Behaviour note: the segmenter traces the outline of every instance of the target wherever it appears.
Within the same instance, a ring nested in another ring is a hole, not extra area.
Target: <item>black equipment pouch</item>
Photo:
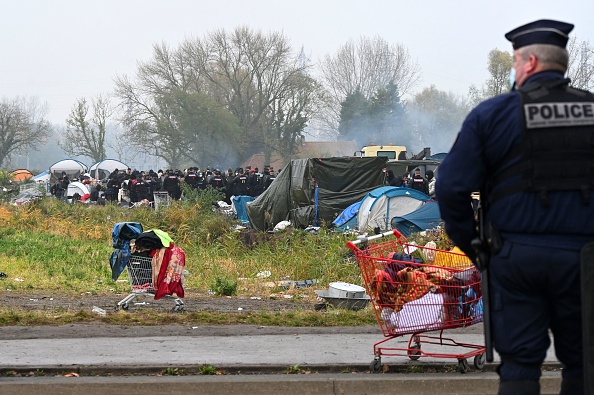
[[[503,245],[503,241],[501,237],[500,233],[496,227],[492,223],[488,223],[485,231],[486,237],[486,241],[490,254],[494,255],[498,253],[501,249]]]
[[[583,346],[584,364],[583,368],[584,374],[584,384],[585,394],[590,395],[594,394],[594,290],[592,286],[594,282],[594,241],[585,245],[580,252],[580,266],[582,313],[582,330]]]

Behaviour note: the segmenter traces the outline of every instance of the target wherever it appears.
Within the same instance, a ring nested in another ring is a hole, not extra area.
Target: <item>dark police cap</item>
[[[568,35],[575,26],[572,24],[551,20],[539,20],[519,27],[507,33],[504,37],[512,42],[513,48],[515,50],[528,45],[535,44],[549,44],[565,48],[569,38]]]

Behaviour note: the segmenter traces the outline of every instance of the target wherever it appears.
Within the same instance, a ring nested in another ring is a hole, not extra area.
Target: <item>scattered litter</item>
[[[77,373],[75,372],[71,372],[66,374],[65,373],[64,377],[79,377],[81,376]]]
[[[285,281],[281,281],[280,286],[284,289],[286,290],[292,288],[305,288],[310,287],[316,284],[317,284],[318,280],[314,279],[312,280],[307,280]]]
[[[26,281],[20,278],[15,278],[14,281],[19,282],[23,282]]]
[[[307,232],[315,234],[317,234],[320,228],[321,227],[315,226],[310,226],[306,228],[305,227],[304,231]]]
[[[135,302],[134,305],[149,305],[149,303],[147,302]]]
[[[243,311],[243,308],[239,307],[238,310],[239,311]]]
[[[0,272],[0,278],[4,278],[8,277],[7,274],[3,273],[5,272]]]
[[[52,301],[55,299],[51,298],[48,300]]]
[[[358,310],[366,307],[370,301],[370,297],[365,294],[365,288],[360,286],[343,282],[331,282],[328,290],[316,290],[314,291],[318,297],[318,301],[324,301],[336,308],[343,308],[353,310]]]
[[[31,301],[37,302],[40,300],[38,299],[30,299],[32,298],[28,299]]]
[[[256,274],[256,277],[261,279],[270,277],[271,276],[271,272],[266,270],[267,271],[261,271]]]
[[[251,300],[260,300],[263,298],[259,297],[250,297]]]
[[[93,306],[92,311],[93,312],[98,314],[104,316],[106,315],[106,311],[103,309],[99,307],[95,306]]]
[[[273,232],[277,232],[285,230],[288,226],[291,226],[291,222],[289,221],[280,221],[278,224],[277,223],[273,229]]]
[[[284,295],[282,296],[286,299],[292,299],[293,297],[293,295]]]
[[[116,282],[128,282],[128,280],[126,279],[120,279],[116,280]]]
[[[197,329],[200,327],[196,326],[192,326],[194,327],[191,327],[191,329]]]

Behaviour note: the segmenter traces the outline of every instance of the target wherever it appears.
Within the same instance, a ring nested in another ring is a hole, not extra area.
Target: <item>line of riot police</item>
[[[208,167],[202,171],[197,167],[191,167],[183,171],[177,170],[155,171],[151,170],[147,172],[139,171],[129,168],[125,171],[116,169],[109,175],[104,196],[108,202],[128,202],[132,204],[153,201],[153,193],[157,191],[166,191],[172,200],[179,200],[182,195],[182,184],[184,183],[192,189],[199,189],[204,190],[209,187],[217,189],[225,195],[225,200],[230,204],[231,197],[240,195],[257,197],[267,189],[275,178],[274,170],[270,167],[266,167],[263,173],[259,172],[258,168],[238,168],[234,171],[230,168],[225,172]]]

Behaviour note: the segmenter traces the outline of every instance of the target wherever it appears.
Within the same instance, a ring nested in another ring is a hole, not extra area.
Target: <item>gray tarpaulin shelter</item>
[[[384,183],[384,170],[387,159],[383,157],[332,157],[323,158],[295,159],[285,166],[267,190],[255,200],[247,205],[247,211],[250,224],[253,228],[262,231],[271,230],[279,221],[290,220],[295,227],[306,227],[310,225],[320,226],[331,223],[346,207],[360,200],[370,191]]]

